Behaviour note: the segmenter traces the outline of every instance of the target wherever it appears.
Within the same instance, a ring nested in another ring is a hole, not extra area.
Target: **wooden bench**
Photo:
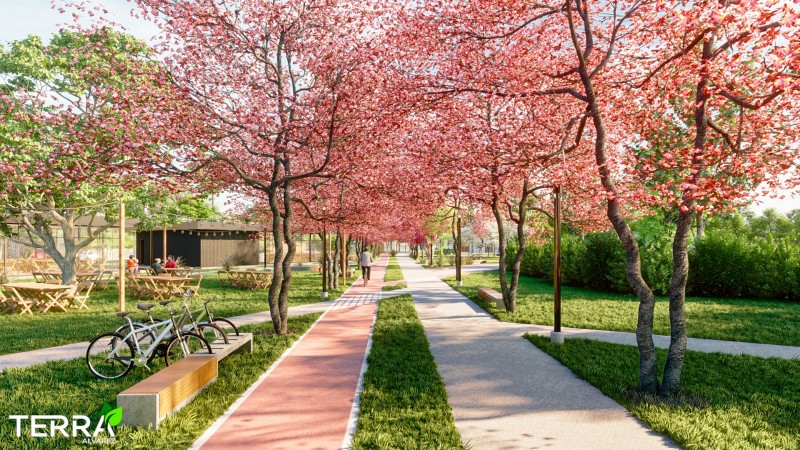
[[[502,294],[490,288],[485,288],[481,287],[483,288],[478,288],[478,297],[487,302],[495,304],[496,308],[500,309],[505,310],[505,306],[503,301]]]
[[[245,351],[253,352],[252,333],[242,333],[238,336],[228,334],[229,344],[211,343],[212,354],[195,354],[180,360],[147,378],[117,395],[117,405],[123,408],[123,420],[121,424],[157,428],[161,421],[187,404],[204,389],[218,378],[218,361],[232,354]]]
[[[191,355],[180,360],[131,387],[117,395],[117,406],[122,407],[124,412],[122,424],[157,428],[162,420],[187,404],[206,387],[218,378],[218,359],[216,355],[209,355]]]

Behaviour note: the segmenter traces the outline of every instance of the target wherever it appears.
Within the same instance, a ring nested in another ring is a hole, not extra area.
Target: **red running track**
[[[386,268],[388,257],[382,255],[374,264],[369,286],[364,287],[360,278],[290,351],[255,389],[222,423],[204,442],[205,435],[196,443],[205,449],[340,449],[344,442],[368,343]]]

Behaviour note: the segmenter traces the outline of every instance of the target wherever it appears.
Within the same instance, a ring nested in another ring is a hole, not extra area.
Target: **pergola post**
[[[167,229],[166,225],[164,225],[163,230],[163,254],[162,261],[166,263],[168,255],[167,252]]]

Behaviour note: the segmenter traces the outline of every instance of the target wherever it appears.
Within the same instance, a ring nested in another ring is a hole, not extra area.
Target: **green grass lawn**
[[[689,337],[800,346],[800,327],[794,325],[800,322],[800,303],[760,300],[708,298],[689,297],[686,301],[687,329]],[[634,332],[637,323],[638,299],[632,295],[625,295],[564,286],[562,290],[562,325],[567,327]],[[489,287],[500,290],[497,270],[464,275],[463,286],[456,286],[453,277],[445,279],[448,284],[477,303],[501,321],[553,325],[553,304],[552,283],[541,279],[521,276],[517,301],[518,311],[514,315],[495,309],[494,305],[481,301],[477,296],[477,287]],[[659,297],[656,302],[654,322],[654,333],[669,336],[668,298]]]
[[[123,427],[117,429],[117,444],[107,448],[146,449],[166,449],[187,448],[300,336],[310,327],[321,314],[313,314],[289,319],[290,336],[281,337],[273,336],[271,323],[241,327],[243,331],[254,333],[254,353],[231,355],[220,362],[218,379],[185,407],[162,422],[158,430]],[[0,416],[7,418],[11,414],[36,415],[87,415],[96,423],[98,412],[104,401],[115,406],[118,393],[149,376],[152,372],[136,367],[124,378],[111,381],[96,379],[89,371],[83,358],[69,361],[59,361],[22,369],[10,369],[0,374]],[[88,448],[79,438],[37,438],[15,438],[15,422],[3,419],[0,423],[0,448],[29,449],[65,449]],[[23,436],[29,433],[29,428],[23,428]]]
[[[397,262],[396,257],[390,256],[388,265],[386,269],[384,281],[387,282],[399,281],[404,279],[402,272]]]
[[[627,392],[636,389],[638,382],[638,352],[636,347],[579,339],[568,339],[564,345],[551,344],[548,338],[536,336],[526,336],[533,343],[625,407],[654,430],[669,437],[685,449],[800,449],[800,376],[800,360],[767,359],[738,355],[711,354],[687,351],[683,369],[681,386],[686,398],[701,399],[677,406],[669,406],[652,402],[633,402]],[[664,364],[666,352],[658,349],[660,367]]]
[[[368,369],[365,375],[358,422],[353,444],[354,449],[400,448],[407,449],[462,449],[459,432],[456,428],[443,382],[438,372],[421,323],[417,317],[411,297],[406,295],[394,299],[381,301],[374,331],[372,348],[368,360]]]
[[[29,315],[0,314],[0,355],[90,340],[94,336],[104,331],[114,330],[123,323],[115,314],[118,305],[116,284],[112,283],[109,290],[101,290],[93,291],[88,302],[89,310],[71,310],[67,312],[49,312],[45,314],[36,313]],[[221,288],[217,273],[205,273],[199,294],[192,302],[193,308],[201,308],[202,300],[216,295],[217,301],[210,307],[216,316],[227,317],[265,311],[269,310],[266,290],[248,290],[232,288]],[[289,298],[289,306],[320,302],[321,276],[317,271],[302,271],[292,273],[292,287]],[[135,310],[135,303],[150,301],[128,297],[126,310]],[[166,309],[158,307],[153,310],[158,317],[167,317]],[[340,289],[329,292],[329,299],[337,299],[344,290]]]

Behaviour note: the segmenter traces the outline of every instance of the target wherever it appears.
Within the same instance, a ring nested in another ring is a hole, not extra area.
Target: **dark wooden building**
[[[167,247],[167,254],[183,258],[184,264],[193,267],[213,267],[222,266],[226,261],[233,265],[254,265],[259,263],[260,245],[262,241],[258,239],[257,233],[262,229],[244,224],[229,224],[213,222],[194,221],[167,227],[166,231]],[[163,258],[164,229],[156,229],[151,231],[137,231],[136,256],[143,265],[150,265],[155,258]]]

